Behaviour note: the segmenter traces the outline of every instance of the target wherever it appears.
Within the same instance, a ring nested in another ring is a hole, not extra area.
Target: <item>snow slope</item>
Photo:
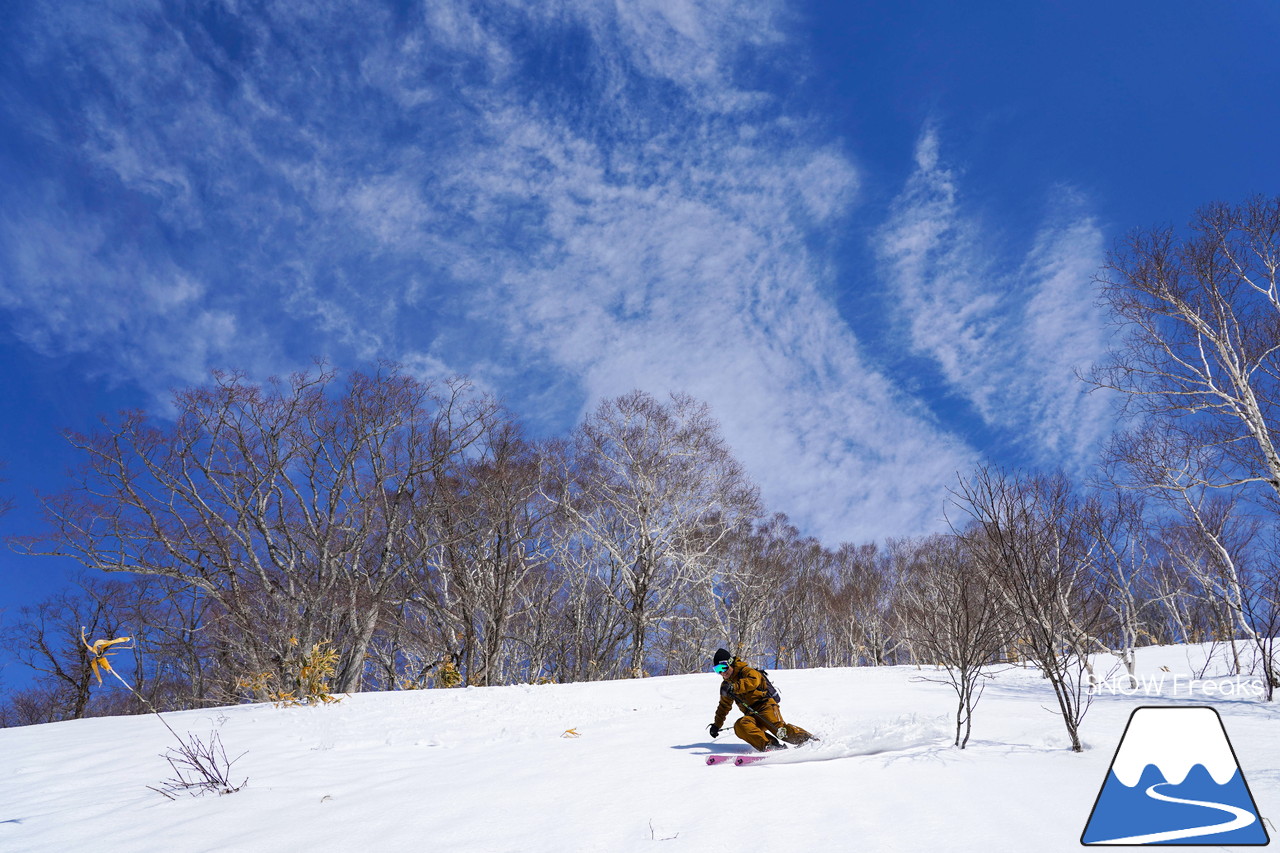
[[[1166,677],[1162,695],[1098,696],[1085,722],[1086,753],[1071,754],[1050,691],[1034,670],[1008,669],[989,685],[979,707],[969,750],[950,747],[954,694],[913,667],[775,671],[787,717],[824,737],[823,744],[748,767],[703,765],[706,753],[747,749],[728,732],[713,742],[705,732],[717,699],[718,676],[708,673],[636,681],[352,695],[336,706],[286,709],[253,705],[166,715],[176,730],[207,734],[216,724],[248,787],[229,796],[169,801],[147,789],[169,775],[161,754],[173,738],[154,717],[106,718],[0,731],[0,850],[30,853],[84,849],[115,851],[670,851],[1075,851],[1131,710],[1142,705],[1212,704],[1219,710],[1263,818],[1280,810],[1280,708],[1219,690],[1233,679],[1191,682],[1204,664],[1205,648],[1141,649],[1140,674]]]

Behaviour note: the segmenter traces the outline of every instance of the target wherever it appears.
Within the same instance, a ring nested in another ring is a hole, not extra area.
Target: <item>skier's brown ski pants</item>
[[[771,741],[770,734],[792,745],[800,745],[811,739],[812,735],[804,729],[783,721],[778,704],[769,699],[752,713],[739,719],[734,725],[734,733],[758,751],[763,751]]]

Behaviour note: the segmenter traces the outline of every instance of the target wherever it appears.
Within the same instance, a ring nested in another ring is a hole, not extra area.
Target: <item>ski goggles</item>
[[[727,662],[716,663],[712,668],[715,673],[720,674],[724,673],[730,669],[730,664]]]

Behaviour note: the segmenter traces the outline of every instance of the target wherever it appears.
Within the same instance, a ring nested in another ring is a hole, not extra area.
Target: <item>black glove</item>
[[[717,738],[721,730],[714,722],[708,725],[708,730],[712,738]]]

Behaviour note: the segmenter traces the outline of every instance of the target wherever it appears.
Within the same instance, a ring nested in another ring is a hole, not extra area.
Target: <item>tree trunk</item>
[[[334,692],[339,693],[351,693],[359,691],[363,678],[366,656],[380,617],[380,607],[370,606],[357,623],[357,630],[351,642],[341,655]]]

